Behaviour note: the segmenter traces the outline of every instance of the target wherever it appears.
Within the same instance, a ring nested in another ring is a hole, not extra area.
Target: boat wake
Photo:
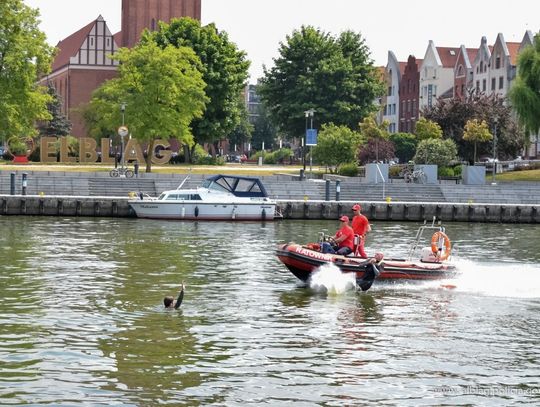
[[[309,285],[311,289],[318,292],[325,291],[329,294],[341,294],[355,289],[356,283],[354,273],[342,273],[340,269],[333,264],[328,263],[322,265],[312,274]]]
[[[534,264],[490,262],[478,262],[470,260],[457,260],[453,262],[460,272],[455,278],[417,283],[401,283],[384,285],[384,289],[414,290],[437,289],[445,289],[460,292],[496,297],[527,298],[540,298],[540,265]],[[375,281],[374,288],[382,288]]]
[[[470,260],[457,260],[453,262],[460,272],[455,278],[439,280],[414,282],[397,282],[375,281],[370,291],[383,290],[408,290],[412,291],[433,290],[448,290],[454,292],[468,293],[494,297],[529,298],[540,298],[540,265],[532,264],[489,262],[477,262]],[[332,264],[324,264],[315,271],[311,277],[309,287],[317,292],[326,292],[331,295],[338,295],[355,290],[356,285],[353,273],[342,273],[338,267]]]

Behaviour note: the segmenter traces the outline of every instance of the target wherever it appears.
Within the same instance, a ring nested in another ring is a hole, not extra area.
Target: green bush
[[[202,165],[224,165],[225,161],[223,157],[219,157],[205,156],[207,157],[202,157],[198,158],[195,164]]]
[[[390,165],[389,172],[389,176],[392,177],[399,177],[399,176],[401,172],[401,166],[395,165],[391,166]]]
[[[355,163],[347,163],[339,166],[338,170],[338,174],[344,176],[356,177],[358,174],[359,169],[357,164]]]
[[[455,168],[447,167],[438,167],[438,176],[441,177],[451,177],[455,176],[454,169]]]
[[[462,175],[462,167],[461,165],[457,165],[453,167],[454,171],[454,176],[461,177]]]

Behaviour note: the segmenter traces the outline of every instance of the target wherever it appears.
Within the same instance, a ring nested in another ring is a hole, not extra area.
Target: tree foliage
[[[374,115],[370,115],[364,118],[364,119],[359,125],[362,136],[370,142],[373,146],[374,157],[370,157],[371,150],[370,148],[369,153],[361,160],[368,159],[378,161],[381,159],[385,160],[388,153],[388,146],[386,146],[385,157],[379,158],[379,144],[389,139],[389,134],[388,130],[389,121],[384,121],[380,124],[377,123]]]
[[[362,140],[361,135],[345,126],[338,126],[331,123],[323,125],[318,137],[317,144],[313,149],[313,156],[316,161],[323,165],[329,166],[332,172],[332,167],[337,167],[342,164],[356,162],[357,151]]]
[[[440,167],[448,167],[457,157],[457,147],[453,140],[449,139],[444,140],[433,138],[430,138],[420,141],[414,157],[414,162],[418,164],[432,164],[437,165]]]
[[[377,162],[382,161],[387,162],[395,157],[395,149],[394,145],[390,140],[382,139],[376,139],[372,138],[367,141],[367,143],[360,148],[358,156],[359,161],[363,164],[366,164],[370,162]]]
[[[305,131],[305,111],[315,109],[315,122],[320,123],[333,123],[347,126],[352,129],[356,129],[360,120],[376,110],[374,100],[383,93],[384,89],[370,56],[369,50],[360,34],[348,30],[336,37],[310,26],[303,26],[286,37],[286,41],[280,44],[279,55],[274,61],[274,66],[269,70],[265,69],[265,73],[258,90],[263,101],[269,109],[270,116],[280,132],[285,133],[289,138],[302,137]]]
[[[36,120],[46,120],[50,118],[47,108],[50,97],[42,86],[36,84],[39,76],[49,72],[54,50],[47,44],[45,34],[39,30],[38,11],[30,8],[21,0],[1,0],[0,5],[0,140],[6,140],[13,136],[22,137],[36,134],[34,126]]]
[[[533,46],[525,48],[519,55],[518,60],[518,73],[510,90],[509,94],[512,104],[518,115],[520,121],[526,131],[527,135],[540,132],[540,33],[535,35]],[[527,136],[527,145],[529,139]]]
[[[415,129],[415,133],[419,141],[430,139],[441,139],[443,135],[443,132],[439,124],[424,117],[422,117],[416,122]]]
[[[399,159],[400,163],[405,163],[411,160],[414,156],[416,151],[416,147],[418,142],[417,138],[414,134],[408,133],[395,133],[390,135],[390,141],[394,144],[395,152],[395,156]]]
[[[523,134],[514,118],[511,107],[504,103],[505,99],[495,94],[489,96],[478,92],[472,92],[462,100],[458,98],[447,100],[439,99],[435,105],[423,111],[424,117],[437,123],[441,126],[444,136],[453,140],[458,147],[458,154],[462,157],[471,157],[473,148],[472,144],[462,139],[466,122],[471,119],[486,120],[489,128],[495,130],[495,119],[497,123],[497,141],[501,158],[514,158],[523,147]],[[478,154],[491,154],[489,146],[485,143],[478,146]]]
[[[70,135],[72,127],[71,123],[62,111],[62,101],[53,85],[49,83],[47,87],[47,92],[51,99],[47,105],[47,109],[50,115],[50,120],[44,121],[38,127],[40,135],[61,137]]]
[[[474,143],[474,147],[473,162],[476,162],[477,143],[482,143],[493,139],[493,135],[490,133],[487,122],[484,120],[480,121],[476,119],[468,120],[465,126],[463,136],[463,140],[468,141]]]
[[[90,124],[98,130],[105,128],[112,132],[119,126],[120,105],[126,103],[126,123],[133,137],[141,142],[148,143],[148,151],[152,153],[155,140],[161,138],[176,138],[182,143],[193,144],[193,139],[190,128],[193,118],[202,116],[207,98],[204,91],[205,84],[202,78],[200,61],[192,50],[186,47],[178,48],[171,46],[162,49],[152,42],[138,44],[134,49],[121,49],[115,56],[121,62],[118,72],[118,77],[106,82],[94,92],[89,108],[91,112],[86,115],[96,119]],[[151,172],[151,154],[147,154],[146,171]]]
[[[254,124],[254,130],[252,140],[252,144],[254,148],[262,148],[262,142],[266,143],[265,144],[265,148],[273,148],[275,143],[276,137],[276,130],[268,115],[268,110],[262,104],[258,115],[256,118]]]
[[[154,41],[161,47],[172,45],[176,47],[190,47],[201,60],[200,71],[207,86],[205,90],[208,100],[203,116],[194,120],[191,126],[196,142],[202,145],[206,143],[214,143],[227,137],[240,125],[243,113],[238,104],[238,98],[244,88],[248,78],[249,62],[244,51],[240,51],[234,43],[230,41],[226,32],[218,30],[213,23],[202,27],[199,21],[190,18],[172,19],[170,24],[160,23],[160,29],[143,37],[143,41]]]

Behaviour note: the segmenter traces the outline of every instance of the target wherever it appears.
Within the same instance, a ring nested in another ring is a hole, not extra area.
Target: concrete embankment
[[[516,204],[447,203],[427,202],[379,202],[359,201],[363,208],[363,212],[371,221],[431,221],[434,217],[445,222],[457,221],[462,222],[519,223],[540,223],[540,205]],[[30,195],[0,195],[0,215],[7,216],[19,215],[36,216],[59,216],[118,217],[135,217],[134,211],[129,207],[127,197],[50,196]],[[353,201],[287,200],[278,200],[280,210],[284,219],[336,219],[343,214],[351,216]]]

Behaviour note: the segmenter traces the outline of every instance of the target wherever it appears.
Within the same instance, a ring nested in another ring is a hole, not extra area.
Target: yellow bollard
[[[39,192],[39,196],[42,197],[45,195],[44,192]]]
[[[304,201],[308,202],[306,201],[308,201],[308,197],[306,194],[304,197]]]
[[[389,203],[391,203],[392,199],[390,196],[387,196],[386,198],[386,202]]]

